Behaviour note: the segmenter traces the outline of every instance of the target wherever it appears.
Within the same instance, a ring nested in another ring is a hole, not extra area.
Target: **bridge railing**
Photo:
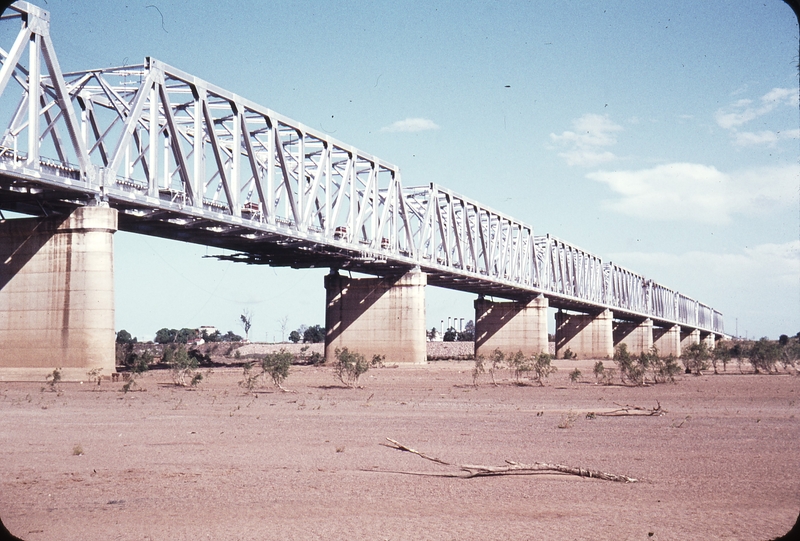
[[[191,227],[242,232],[242,236],[270,235],[311,241],[371,260],[392,260],[402,265],[416,264],[434,270],[581,303],[715,330],[722,329],[722,315],[708,307],[550,235],[535,236],[532,227],[434,183],[421,187],[403,187],[398,167],[251,101],[150,57],[145,64],[62,73],[49,34],[49,13],[30,4],[17,1],[2,22],[18,21],[21,29],[8,51],[0,49],[0,111],[9,112],[10,120],[0,142],[0,168],[97,193],[96,198],[125,203],[125,210],[140,218],[157,220],[166,209],[172,219]]]

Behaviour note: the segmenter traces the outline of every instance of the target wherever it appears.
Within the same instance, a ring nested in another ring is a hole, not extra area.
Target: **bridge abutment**
[[[597,314],[572,314],[560,311],[555,314],[556,328],[556,356],[562,358],[567,348],[580,359],[603,359],[612,358],[614,353],[613,332],[612,324],[613,318],[612,312],[606,309]]]
[[[656,348],[660,357],[665,357],[672,355],[679,358],[681,354],[681,330],[679,325],[674,325],[670,327],[653,327],[653,344]]]
[[[115,371],[114,291],[113,268],[113,234],[117,229],[117,211],[106,207],[79,207],[66,218],[25,218],[0,222],[0,343],[2,347],[0,358],[0,380],[42,380],[55,369],[60,369],[64,380],[86,380],[88,370],[98,368],[107,375]]]
[[[653,345],[653,325],[651,319],[646,319],[640,322],[622,321],[617,321],[613,323],[613,336],[614,346],[625,343],[630,354],[650,353]]]
[[[335,350],[345,348],[362,354],[369,360],[375,355],[385,355],[385,362],[400,363],[423,363],[427,361],[425,325],[425,288],[428,276],[418,270],[412,270],[399,277],[373,278],[350,278],[334,273],[325,276],[326,302],[326,325],[325,360],[329,363],[335,361]]]
[[[529,302],[495,302],[480,298],[474,302],[475,312],[475,355],[489,356],[496,349],[510,354],[521,350],[527,357],[548,351],[547,318],[548,300],[543,296],[539,296]]]

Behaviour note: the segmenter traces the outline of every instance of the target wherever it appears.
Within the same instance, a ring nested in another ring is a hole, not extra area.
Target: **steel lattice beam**
[[[49,13],[30,4],[19,1],[11,6],[1,24],[20,23],[20,31],[8,50],[0,50],[0,105],[11,111],[0,144],[0,207],[26,210],[104,202],[120,210],[120,227],[128,230],[227,248],[241,252],[229,258],[248,262],[301,267],[328,266],[384,275],[418,266],[430,275],[430,284],[519,300],[545,294],[551,306],[588,311],[611,309],[617,318],[650,318],[661,324],[677,324],[723,334],[722,315],[712,308],[549,235],[535,236],[532,227],[440,186],[404,187],[397,167],[262,106],[150,57],[142,65],[61,73],[49,34]]]

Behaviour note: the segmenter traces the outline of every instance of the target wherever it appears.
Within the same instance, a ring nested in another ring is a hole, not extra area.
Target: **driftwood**
[[[507,475],[523,475],[544,472],[554,472],[582,477],[596,478],[611,481],[630,483],[637,482],[636,478],[594,470],[572,467],[560,464],[555,464],[540,462],[529,464],[520,463],[506,460],[506,465],[500,466],[491,466],[467,464],[453,464],[413,449],[387,437],[388,443],[382,443],[381,445],[394,449],[414,454],[426,460],[445,466],[456,466],[461,472],[441,474],[435,474],[419,472],[397,472],[407,474],[467,478]]]
[[[662,408],[659,401],[655,408],[646,408],[638,406],[622,405],[617,403],[613,403],[621,408],[620,409],[604,412],[590,412],[590,415],[597,416],[607,416],[611,417],[616,416],[661,416],[668,412]]]

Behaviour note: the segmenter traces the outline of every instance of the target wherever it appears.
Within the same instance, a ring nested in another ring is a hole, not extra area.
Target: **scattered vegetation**
[[[580,380],[582,375],[581,371],[577,368],[574,369],[574,370],[570,372],[569,376],[572,383],[576,383]]]
[[[270,376],[275,386],[283,391],[287,390],[281,385],[289,376],[290,367],[294,359],[293,355],[282,348],[279,352],[271,353],[266,354],[261,363],[263,373]]]
[[[675,382],[675,377],[681,370],[675,357],[671,355],[665,358],[659,357],[657,348],[653,347],[649,352],[641,352],[638,356],[630,354],[627,349],[627,345],[623,343],[615,349],[614,359],[620,373],[621,382],[625,384],[629,381],[635,385],[645,385],[650,377],[650,383],[656,383]],[[599,367],[595,364],[595,376],[599,379],[603,379],[604,383],[608,383],[604,367]]]
[[[563,359],[568,360],[572,360],[577,359],[577,354],[573,353],[570,348],[568,348],[564,351],[563,355]]]
[[[88,379],[91,383],[96,381],[98,387],[101,385],[102,377],[100,374],[103,369],[101,368],[95,368],[88,371],[87,374]]]
[[[60,392],[60,383],[62,379],[61,370],[60,368],[55,369],[49,374],[46,377],[47,384],[52,392]]]
[[[701,375],[702,371],[709,369],[708,362],[712,357],[707,345],[703,340],[698,343],[691,344],[682,354],[681,357],[688,373],[692,373],[697,376]]]
[[[538,381],[540,385],[544,385],[544,379],[557,370],[551,363],[552,356],[544,353],[527,357],[520,351],[514,354],[508,355],[496,348],[488,360],[481,355],[476,356],[472,373],[474,385],[478,385],[480,376],[488,371],[491,377],[493,385],[498,386],[495,374],[498,370],[507,369],[511,371],[516,384],[523,384],[523,378],[531,374],[534,381]]]
[[[197,357],[189,354],[184,346],[181,345],[174,349],[170,348],[165,349],[162,361],[169,365],[174,384],[184,387],[188,386],[195,387],[202,381],[203,376],[199,371],[199,361]]]
[[[349,387],[356,386],[360,377],[369,370],[370,366],[363,354],[356,352],[350,352],[347,348],[337,349],[335,351],[336,360],[333,365],[335,377],[344,384]]]
[[[135,355],[132,362],[129,366],[128,378],[126,382],[122,387],[123,394],[133,390],[138,385],[136,381],[144,372],[148,371],[153,359],[152,355],[149,350],[145,350],[141,355]]]

